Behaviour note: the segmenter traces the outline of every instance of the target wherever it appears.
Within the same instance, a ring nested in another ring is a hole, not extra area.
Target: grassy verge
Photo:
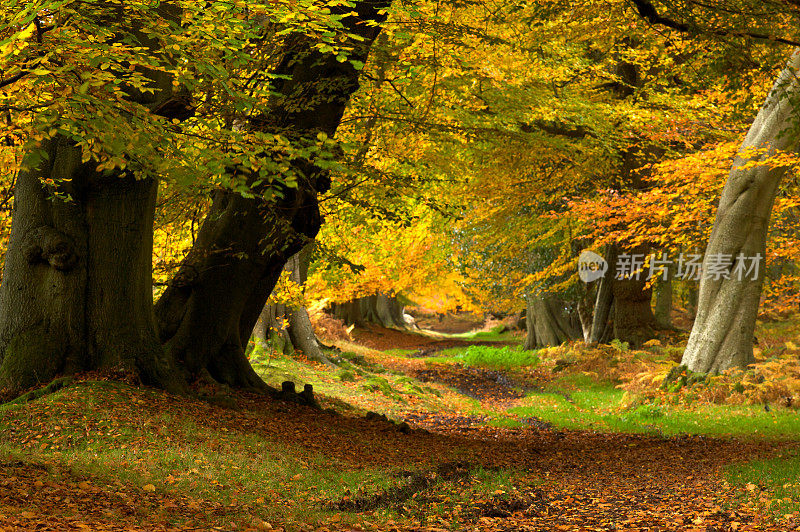
[[[183,412],[150,407],[158,398],[158,392],[136,390],[117,383],[94,382],[81,384],[47,396],[31,404],[0,406],[0,432],[7,436],[0,446],[0,453],[7,458],[31,460],[52,465],[58,470],[108,483],[122,482],[150,491],[172,493],[209,502],[213,506],[236,507],[233,518],[247,521],[251,514],[268,521],[287,518],[299,522],[313,522],[325,517],[320,503],[366,487],[380,489],[391,482],[391,468],[355,468],[317,452],[279,442],[258,433],[234,430],[226,425],[200,423]],[[264,504],[267,499],[278,504]]]
[[[523,339],[519,334],[508,330],[503,325],[498,325],[488,331],[474,331],[462,333],[440,333],[442,337],[448,338],[469,340],[507,342],[521,343]]]
[[[465,474],[453,479],[437,477],[435,465],[461,459],[464,451],[450,445],[419,450],[422,459],[389,458],[388,449],[403,453],[410,440],[395,441],[386,424],[353,429],[345,422],[317,421],[322,414],[292,406],[274,405],[274,412],[235,411],[113,382],[81,382],[28,403],[0,405],[0,461],[46,467],[52,476],[80,489],[127,490],[135,497],[155,499],[137,518],[140,522],[198,526],[198,513],[186,515],[186,507],[197,509],[207,526],[247,528],[254,522],[284,526],[288,530],[308,529],[335,523],[339,527],[359,524],[382,529],[397,519],[447,527],[448,519],[458,520],[473,504],[513,491],[513,471],[466,466]],[[368,512],[341,510],[335,503],[359,497],[367,499],[404,490],[409,475],[426,476],[431,480],[398,500],[388,499]],[[108,509],[111,520],[129,518],[124,509]],[[298,408],[297,413],[281,419],[284,408]],[[296,415],[307,416],[308,421],[297,421]],[[83,517],[76,508],[74,518]]]
[[[733,484],[743,486],[748,494],[748,504],[757,506],[778,516],[800,513],[800,457],[797,450],[792,450],[773,458],[747,462],[730,466],[725,471],[726,479]]]

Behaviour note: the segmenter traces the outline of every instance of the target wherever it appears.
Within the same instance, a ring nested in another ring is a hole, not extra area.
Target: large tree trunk
[[[651,307],[652,289],[647,287],[647,271],[639,273],[638,280],[635,275],[627,278],[615,278],[612,286],[614,305],[613,317],[614,337],[619,340],[629,343],[633,346],[637,346],[654,337],[658,326]],[[639,246],[625,252],[631,255],[645,256],[649,248],[645,246]],[[611,264],[611,269],[616,268]]]
[[[247,313],[251,298],[258,297],[266,301],[289,255],[302,244],[298,235],[314,233],[319,224],[319,216],[314,195],[299,192],[287,210],[294,209],[295,228],[275,221],[271,225],[267,221],[272,207],[256,199],[249,199],[227,191],[219,191],[192,249],[156,306],[160,337],[169,353],[192,378],[200,377],[242,388],[263,388],[264,384],[249,364],[244,354],[244,348],[259,314],[252,318]],[[275,249],[266,251],[264,243],[269,241],[289,243],[289,250]],[[248,327],[241,324],[252,319]]]
[[[753,338],[765,266],[761,262],[756,275],[739,275],[735,268],[743,266],[747,270],[753,257],[765,257],[768,223],[778,186],[787,169],[766,164],[745,167],[754,162],[763,161],[781,151],[795,152],[800,140],[800,131],[797,126],[798,114],[797,100],[800,95],[797,78],[800,67],[800,52],[796,49],[787,67],[782,71],[748,132],[723,190],[710,240],[706,250],[700,287],[697,315],[682,361],[692,372],[717,373],[736,366],[745,366],[753,361]],[[708,274],[720,257],[731,257],[735,262],[728,267],[729,279]],[[740,255],[748,261],[735,260]],[[755,149],[763,151],[745,153]]]
[[[551,296],[541,297],[532,297],[527,297],[526,320],[527,335],[522,349],[529,350],[551,346],[557,346],[568,341],[582,338],[582,333],[578,319],[565,311],[563,302],[559,298]]]
[[[0,388],[12,394],[63,374],[96,369],[135,372],[144,382],[177,391],[183,389],[184,384],[163,351],[156,335],[152,303],[152,264],[153,224],[157,184],[154,179],[119,170],[98,171],[95,162],[82,162],[81,149],[69,139],[59,134],[38,146],[48,157],[35,163],[28,157],[16,183],[11,241],[8,248],[0,293]],[[192,113],[182,98],[174,98],[171,76],[162,71],[142,71],[153,91],[143,92],[129,87],[128,99],[150,109],[153,114],[182,120]],[[132,27],[123,27],[127,20],[124,6],[109,6],[101,15],[119,30],[119,36],[132,36],[158,56],[159,41],[139,29],[135,21]],[[179,10],[165,2],[157,8],[157,15],[173,21],[179,18]],[[44,179],[56,182],[55,190],[43,187]],[[61,192],[64,198],[57,198],[54,192]]]
[[[278,204],[257,199],[247,199],[231,191],[219,191],[194,246],[156,306],[160,337],[169,353],[181,362],[192,377],[200,377],[239,387],[262,388],[266,386],[251,368],[244,354],[244,348],[287,259],[300,250],[307,241],[314,238],[321,224],[317,196],[329,186],[328,174],[306,161],[297,161],[295,168],[301,176],[297,188],[284,188],[286,197]],[[274,72],[277,97],[272,108],[264,110],[263,116],[253,120],[251,127],[277,132],[299,139],[314,139],[321,132],[333,138],[350,97],[358,87],[358,72],[349,61],[339,62],[334,54],[320,54],[309,39],[303,38],[288,44],[283,59]],[[347,31],[363,38],[361,42],[351,41],[355,49],[347,59],[365,61],[370,47],[380,30],[376,24],[386,19],[379,11],[389,6],[388,1],[356,2],[357,15],[342,19]],[[352,8],[341,7],[346,13]]]
[[[105,175],[95,171],[92,163],[81,164],[81,151],[60,135],[44,144],[49,159],[33,170],[20,172],[16,187],[11,240],[7,254],[0,297],[0,386],[13,392],[47,381],[60,374],[99,369],[135,371],[145,382],[177,390],[182,385],[167,362],[155,332],[152,303],[152,248],[153,218],[157,185],[155,181],[116,174]],[[73,198],[69,201],[56,199],[41,185],[44,178],[69,179],[63,190]]]
[[[405,329],[410,326],[405,320],[403,307],[395,296],[383,293],[379,293],[371,296],[367,296],[343,303],[334,303],[331,307],[332,316],[342,320],[347,325],[354,325],[365,328],[368,324],[376,324],[388,328]]]

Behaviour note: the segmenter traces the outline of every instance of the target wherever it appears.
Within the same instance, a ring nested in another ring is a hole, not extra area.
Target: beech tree
[[[332,137],[378,28],[387,2],[360,2],[355,10],[349,7],[207,4],[203,6],[138,3],[82,5],[56,2],[43,6],[4,6],[3,14],[18,31],[0,43],[4,53],[4,85],[15,85],[19,101],[5,108],[19,114],[18,138],[27,141],[28,154],[17,180],[11,244],[6,257],[0,301],[0,388],[13,393],[59,374],[96,369],[130,370],[149,383],[178,391],[189,378],[205,377],[233,385],[266,388],[244,359],[242,348],[286,259],[316,232],[320,223],[315,195],[327,185],[323,162],[334,160]],[[157,330],[152,303],[152,227],[158,180],[197,181],[199,176],[216,196],[193,251],[161,300]],[[193,61],[177,59],[190,54]]]
[[[753,361],[753,339],[765,270],[766,243],[769,220],[779,184],[787,169],[776,157],[783,153],[795,153],[800,142],[800,129],[798,125],[798,110],[800,106],[800,87],[797,82],[800,69],[800,50],[795,50],[786,67],[782,70],[748,132],[732,165],[728,179],[722,192],[711,236],[705,252],[703,276],[701,280],[696,319],[682,361],[691,371],[717,373],[732,367],[747,365]],[[711,275],[711,263],[721,258],[727,262],[727,275]],[[754,259],[756,263],[755,271],[750,274]]]
[[[268,183],[257,184],[254,177],[248,179],[248,186],[257,196],[246,197],[236,191],[222,190],[218,192],[192,249],[156,305],[160,339],[168,352],[192,376],[240,387],[263,388],[264,384],[249,364],[244,349],[287,260],[315,236],[322,222],[318,205],[318,195],[328,189],[330,182],[327,170],[300,157],[290,162],[297,173],[297,184],[279,189],[277,198],[262,197]],[[388,1],[362,1],[353,8],[337,8],[342,14],[353,13],[343,21],[351,49],[344,61],[336,55],[319,51],[316,41],[304,36],[289,40],[284,48],[281,61],[271,75],[278,96],[266,110],[251,119],[249,126],[264,132],[281,133],[301,143],[334,136],[350,97],[358,87],[359,70],[354,63],[363,63],[384,19]]]
[[[156,335],[152,310],[152,234],[157,182],[153,175],[136,175],[131,169],[92,157],[76,138],[81,134],[76,125],[81,119],[65,104],[63,116],[40,142],[31,143],[16,182],[11,240],[6,255],[0,298],[0,386],[13,392],[52,379],[55,375],[102,368],[135,371],[146,381],[174,390],[180,385]],[[164,72],[165,65],[155,59],[163,54],[163,42],[147,33],[144,28],[161,27],[180,17],[167,3],[156,10],[126,9],[119,5],[104,4],[51,17],[53,46],[63,45],[71,30],[85,36],[94,35],[103,45],[87,48],[86,64],[73,66],[70,72],[87,81],[76,92],[77,99],[87,92],[93,69],[85,69],[95,58],[107,61],[134,60],[135,75],[124,76],[122,86],[108,95],[111,104],[131,113],[130,127],[158,129],[164,118],[177,120],[191,113],[174,97],[172,77]],[[48,24],[33,13],[38,44],[52,36],[41,29]],[[22,66],[19,78],[50,73],[43,60],[31,74]],[[117,48],[144,47],[145,56],[131,51],[124,56],[111,50],[115,44]],[[124,38],[107,30],[108,26],[124,33]],[[102,73],[92,81],[103,84]]]

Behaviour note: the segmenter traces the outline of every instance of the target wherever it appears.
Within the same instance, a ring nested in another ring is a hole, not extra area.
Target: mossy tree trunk
[[[287,260],[315,236],[322,222],[318,205],[318,194],[328,189],[328,174],[308,161],[297,161],[294,168],[300,177],[296,188],[284,188],[284,199],[270,202],[259,198],[245,198],[231,191],[218,191],[195,244],[156,306],[160,338],[170,355],[175,358],[192,378],[201,378],[244,388],[266,388],[248,363],[244,348]],[[355,11],[357,15],[344,18],[342,22],[350,33],[359,36],[362,40],[350,42],[355,48],[346,61],[340,63],[335,55],[319,53],[310,39],[298,38],[287,44],[283,59],[274,71],[276,99],[273,106],[252,121],[251,126],[298,139],[315,139],[320,132],[333,138],[350,97],[357,90],[359,73],[350,61],[366,61],[370,46],[380,31],[378,24],[386,18],[380,11],[388,6],[388,1],[356,2],[355,8],[341,7],[346,12]]]
[[[655,305],[654,314],[657,322],[663,327],[671,328],[671,313],[673,301],[673,293],[672,280],[668,278],[666,279],[660,279],[656,282],[655,289]]]
[[[96,172],[91,164],[81,164],[81,152],[62,136],[45,143],[49,159],[34,170],[20,172],[16,187],[11,240],[7,254],[0,297],[0,387],[17,391],[50,380],[57,375],[96,369],[135,371],[146,382],[172,389],[181,387],[156,337],[153,317],[151,272],[153,218],[157,184],[152,180]],[[71,178],[63,189],[73,197],[71,201],[56,199],[42,185],[42,178]]]
[[[11,237],[6,256],[0,293],[0,388],[10,395],[63,374],[99,369],[134,372],[146,383],[177,391],[185,385],[163,350],[156,334],[152,301],[152,272],[153,225],[157,186],[156,180],[118,170],[99,171],[95,162],[83,162],[80,148],[60,133],[37,147],[47,158],[28,155],[16,182]],[[128,99],[168,118],[186,118],[192,111],[173,101],[171,78],[162,72],[146,71],[153,93],[128,92]],[[135,28],[120,27],[120,33],[132,36],[157,55],[159,42]],[[124,18],[124,6],[111,7],[101,15],[117,27]],[[165,3],[158,8],[158,15],[174,21],[177,10]],[[42,186],[45,179],[56,183],[55,189]],[[54,196],[59,191],[65,200]]]

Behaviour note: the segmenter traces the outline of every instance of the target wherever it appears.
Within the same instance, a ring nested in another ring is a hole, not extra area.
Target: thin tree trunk
[[[797,77],[800,66],[800,51],[795,50],[786,68],[782,71],[748,132],[723,190],[709,243],[706,250],[700,287],[697,316],[681,362],[693,372],[716,373],[737,366],[745,366],[753,361],[753,338],[763,279],[768,223],[778,186],[787,169],[766,164],[745,167],[754,162],[763,161],[781,151],[796,152],[800,135],[797,125],[797,100],[800,93]],[[729,279],[709,274],[723,256],[735,261],[728,268]],[[750,269],[754,257],[761,257],[757,273],[749,275],[747,271],[737,273],[737,268]],[[749,155],[746,150],[763,150]],[[736,260],[740,256],[747,260]]]
[[[593,323],[591,306],[589,302],[588,303],[585,297],[578,301],[577,311],[580,327],[584,342],[588,342],[591,336]]]
[[[604,338],[612,308],[613,300],[613,292],[612,287],[614,282],[615,268],[617,260],[617,249],[615,245],[609,245],[606,250],[604,257],[608,265],[608,269],[599,282],[592,320],[591,333],[589,339],[590,343],[600,343]]]
[[[261,332],[260,339],[274,343],[279,342],[283,352],[289,354],[295,351],[299,350],[309,359],[328,365],[333,365],[324,353],[313,329],[307,310],[301,306],[284,305],[275,303],[267,303],[261,315],[260,324],[255,328],[264,327],[277,329],[277,333],[269,334]],[[301,287],[305,285],[307,278],[307,273],[314,245],[310,243],[288,260],[285,269],[290,272],[292,280]]]
[[[668,278],[666,279],[659,279],[655,286],[656,298],[654,315],[659,325],[667,328],[671,328],[671,315],[673,295],[672,284],[672,280]]]
[[[699,284],[693,280],[689,280],[687,288],[687,295],[686,308],[690,318],[693,322],[695,320],[697,315],[698,297],[698,290]]]
[[[296,188],[283,190],[286,196],[279,204],[246,198],[229,191],[219,191],[193,248],[156,306],[160,337],[167,350],[191,375],[239,387],[265,389],[265,385],[251,368],[244,354],[244,348],[287,259],[315,236],[321,224],[317,196],[330,186],[327,173],[306,161],[298,161],[295,167],[302,176]],[[380,11],[388,7],[389,1],[357,2],[354,8],[342,7],[345,12],[356,11],[357,15],[342,19],[348,32],[359,36],[364,40],[350,43],[356,48],[346,61],[340,63],[334,55],[319,53],[309,39],[303,38],[289,44],[283,60],[273,73],[279,76],[275,92],[279,95],[273,108],[265,110],[261,118],[253,122],[252,127],[284,133],[300,139],[314,139],[321,132],[333,138],[350,97],[358,87],[359,72],[350,61],[365,61],[370,47],[380,30],[378,24],[386,18]]]

